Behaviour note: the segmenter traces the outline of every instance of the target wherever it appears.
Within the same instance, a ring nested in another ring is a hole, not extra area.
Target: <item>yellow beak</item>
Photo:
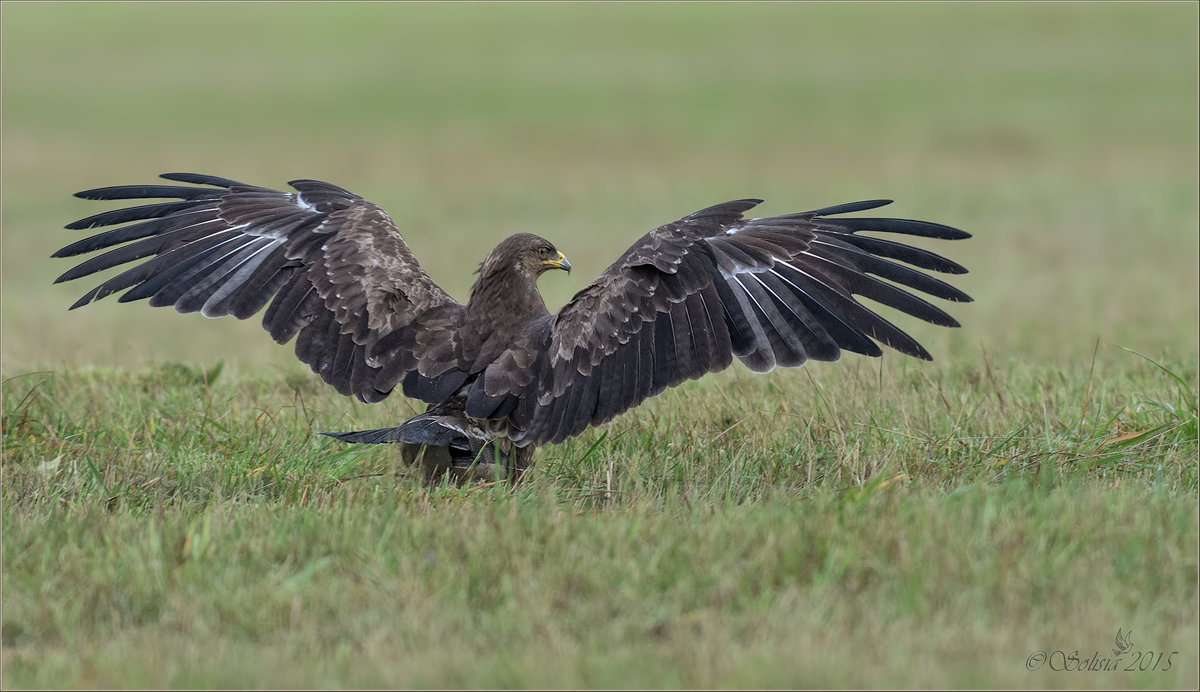
[[[572,266],[570,262],[560,250],[557,254],[556,259],[543,261],[541,263],[550,267],[564,270],[570,274]]]

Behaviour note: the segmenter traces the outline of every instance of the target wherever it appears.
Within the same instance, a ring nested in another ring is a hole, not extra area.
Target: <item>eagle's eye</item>
[[[538,251],[539,259],[544,260],[548,259],[550,255],[550,249],[543,246]]]

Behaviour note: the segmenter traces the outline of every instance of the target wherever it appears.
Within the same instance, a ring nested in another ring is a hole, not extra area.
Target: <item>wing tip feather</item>
[[[160,174],[159,177],[164,179],[192,184],[205,185],[209,185],[221,188],[228,188],[236,186],[243,186],[246,184],[234,180],[220,177],[202,174],[173,172]]]
[[[803,213],[806,215],[819,216],[823,216],[864,211],[878,208],[892,204],[895,201],[891,199],[874,199],[845,203],[831,206]]]

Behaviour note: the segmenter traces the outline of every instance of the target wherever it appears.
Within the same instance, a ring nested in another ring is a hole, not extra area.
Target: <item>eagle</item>
[[[552,242],[528,232],[509,236],[483,258],[466,304],[456,301],[425,273],[391,217],[375,204],[341,187],[315,180],[292,180],[290,193],[201,174],[169,173],[160,177],[178,184],[104,186],[75,194],[87,200],[171,200],[105,211],[67,225],[68,230],[114,227],[65,246],[52,256],[71,257],[106,249],[58,276],[57,284],[130,263],[137,263],[85,293],[70,310],[123,290],[119,303],[148,299],[150,306],[172,306],[179,312],[247,319],[265,308],[261,325],[280,345],[295,339],[295,355],[338,392],[374,404],[397,390],[428,405],[425,412],[393,428],[323,434],[350,443],[398,443],[402,457],[432,480],[517,479],[531,466],[538,446],[560,443],[688,380],[723,370],[736,358],[755,373],[839,359],[843,350],[873,357],[882,355],[881,344],[919,359],[933,360],[918,341],[854,298],[862,297],[936,325],[958,327],[954,318],[915,292],[954,302],[972,300],[958,288],[919,270],[960,275],[967,269],[935,253],[881,237],[882,233],[951,240],[971,237],[957,228],[918,220],[843,215],[890,205],[890,200],[862,201],[780,216],[746,218],[745,213],[763,200],[742,198],[703,209],[646,233],[556,313],[550,313],[538,289],[538,278],[549,270],[572,270],[569,260]]]

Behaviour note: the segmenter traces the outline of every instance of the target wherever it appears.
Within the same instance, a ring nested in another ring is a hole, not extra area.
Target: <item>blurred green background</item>
[[[5,3],[3,7],[3,368],[5,373],[89,363],[132,368],[154,360],[202,361],[233,355],[233,368],[269,363],[282,370],[303,369],[251,321],[215,320],[107,301],[70,314],[65,308],[94,283],[50,284],[71,262],[48,259],[51,252],[80,236],[62,225],[108,207],[68,196],[88,187],[149,181],[161,171],[197,171],[278,187],[293,178],[316,177],[350,188],[388,210],[432,276],[463,300],[479,260],[499,239],[518,230],[543,234],[566,251],[578,270],[542,281],[552,310],[589,281],[644,231],[715,202],[754,195],[768,199],[760,213],[785,213],[864,198],[896,198],[888,213],[961,226],[976,238],[940,248],[973,270],[960,283],[978,302],[954,309],[966,329],[913,328],[935,353],[988,353],[1000,360],[1065,363],[1089,359],[1097,339],[1168,357],[1195,354],[1197,323],[1197,7],[1194,3],[1050,4],[767,4]]]
[[[1106,343],[1139,350],[1194,384],[1198,345],[1197,5],[1193,3],[730,4],[2,3],[2,263],[0,355],[5,387],[5,684],[224,687],[252,685],[579,686],[1195,686],[1195,648],[1173,673],[1030,677],[1021,658],[1041,647],[1102,645],[1117,627],[1134,627],[1137,646],[1188,648],[1195,631],[1195,394],[1150,364]],[[214,320],[109,299],[69,314],[67,306],[104,277],[52,285],[73,262],[48,256],[81,235],[62,225],[113,206],[70,197],[83,188],[150,181],[162,171],[197,171],[279,188],[292,178],[319,178],[347,187],[386,208],[435,280],[464,300],[479,259],[507,234],[529,230],[555,241],[577,268],[540,284],[555,309],[650,228],[722,200],[764,196],[763,216],[882,196],[898,200],[886,213],[963,227],[973,240],[926,244],[972,269],[955,279],[977,302],[950,306],[963,330],[898,320],[938,358],[924,365],[892,354],[751,377],[740,367],[672,392],[626,419],[544,452],[534,479],[516,491],[432,491],[396,478],[390,450],[344,451],[306,436],[338,420],[382,425],[413,410],[410,401],[367,407],[336,396],[252,321]],[[206,371],[220,358],[226,366],[214,388],[178,385],[165,375]]]

